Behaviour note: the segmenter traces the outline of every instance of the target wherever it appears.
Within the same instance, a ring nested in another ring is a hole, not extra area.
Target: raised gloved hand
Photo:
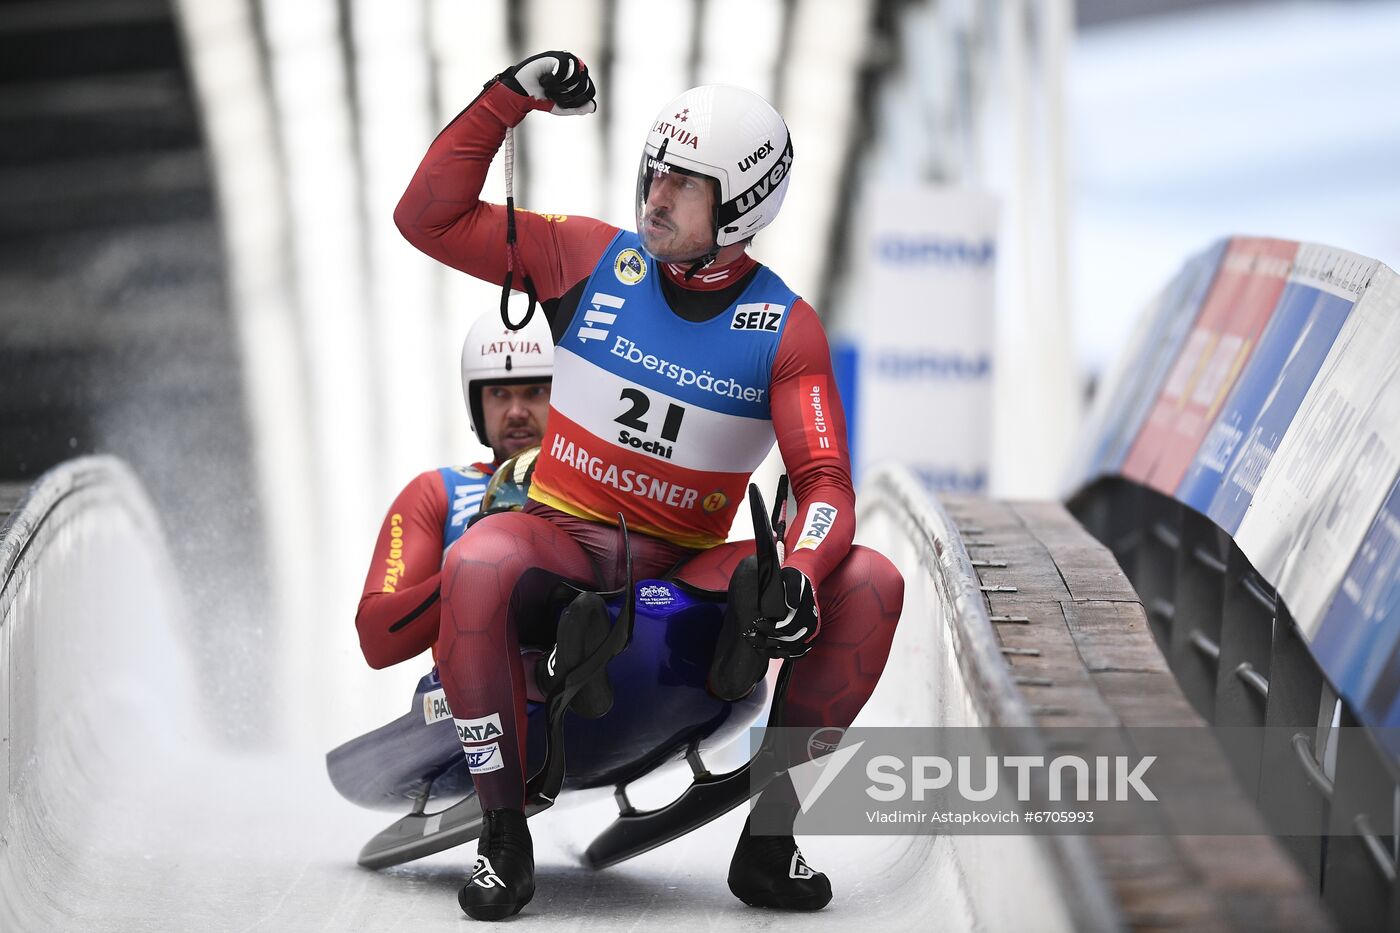
[[[595,101],[596,89],[586,65],[574,54],[563,51],[550,51],[535,55],[502,73],[498,80],[515,92],[553,106],[539,106],[556,115],[580,115],[592,113],[598,108]]]
[[[788,612],[783,619],[758,618],[744,635],[757,650],[773,658],[794,658],[806,655],[819,628],[819,616],[812,581],[794,567],[784,567],[779,571]]]

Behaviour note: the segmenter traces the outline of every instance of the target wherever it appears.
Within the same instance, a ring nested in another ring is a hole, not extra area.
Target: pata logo
[[[831,527],[837,513],[837,509],[831,506],[818,504],[812,510],[810,522],[806,530],[811,536],[819,538],[824,537]]]
[[[831,504],[822,502],[813,502],[810,508],[795,550],[812,549],[819,546],[836,520],[839,510]]]
[[[423,696],[425,724],[431,724],[451,717],[452,715],[443,690],[439,689]]]
[[[456,719],[455,723],[460,741],[466,744],[485,742],[501,736],[503,732],[499,715],[494,713],[489,716],[477,719]]]

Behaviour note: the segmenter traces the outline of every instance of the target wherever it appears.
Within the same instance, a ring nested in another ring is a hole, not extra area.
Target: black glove
[[[574,54],[562,51],[549,51],[529,58],[498,76],[500,82],[517,93],[554,105],[538,109],[547,109],[555,115],[582,115],[596,111],[596,89],[586,65]]]
[[[779,571],[788,612],[784,619],[757,619],[744,635],[757,650],[772,658],[794,658],[806,655],[819,628],[819,617],[813,584],[801,571],[791,567],[784,567]]]

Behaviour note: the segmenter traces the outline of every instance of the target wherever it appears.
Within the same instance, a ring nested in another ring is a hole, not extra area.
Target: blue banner
[[[1400,571],[1400,485],[1394,484],[1328,607],[1311,643],[1312,652],[1336,688],[1360,712],[1366,724],[1381,727],[1400,726]]]
[[[1175,497],[1211,518],[1231,534],[1237,530],[1258,482],[1354,305],[1353,299],[1329,293],[1312,284],[1289,282],[1255,351],[1202,444]]]

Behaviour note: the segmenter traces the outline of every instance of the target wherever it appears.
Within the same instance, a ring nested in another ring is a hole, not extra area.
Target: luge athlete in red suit
[[[684,92],[650,124],[639,169],[636,233],[585,217],[517,212],[518,253],[507,251],[507,209],[479,200],[485,175],[508,130],[536,109],[569,116],[593,113],[595,89],[584,64],[568,52],[534,56],[498,76],[432,143],[394,213],[399,229],[419,249],[454,268],[496,284],[530,274],[555,340],[555,380],[548,425],[526,508],[469,528],[444,559],[438,665],[486,815],[476,866],[458,901],[476,919],[500,919],[516,913],[534,894],[533,848],[523,813],[525,774],[525,685],[518,658],[517,616],[529,616],[542,578],[609,587],[620,583],[618,512],[627,517],[637,577],[656,576],[680,564],[674,576],[699,588],[725,590],[752,542],[723,542],[751,473],[777,439],[797,502],[782,572],[789,608],[786,618],[761,621],[748,653],[763,658],[800,656],[789,687],[784,726],[846,727],[864,705],[882,672],[902,605],[903,581],[887,558],[852,543],[855,522],[844,416],[822,327],[813,309],[745,251],[749,240],[774,219],[787,192],[794,147],[782,117],[759,95],[734,87],[706,86]],[[727,879],[735,896],[754,906],[819,910],[832,896],[827,876],[806,866],[792,836],[755,836],[745,824]],[[755,804],[783,816],[789,827],[799,807],[790,780],[780,778]],[[719,695],[744,680],[722,662],[749,666],[739,652],[717,661],[710,683]]]
[[[471,428],[483,445],[492,449],[493,462],[444,467],[419,474],[393,500],[377,538],[355,620],[363,655],[372,668],[380,669],[413,658],[434,647],[439,635],[441,571],[445,551],[460,537],[476,513],[494,471],[505,459],[542,442],[548,414],[554,354],[548,327],[536,321],[517,333],[507,330],[493,310],[474,323],[464,340],[461,363],[463,392]]]

